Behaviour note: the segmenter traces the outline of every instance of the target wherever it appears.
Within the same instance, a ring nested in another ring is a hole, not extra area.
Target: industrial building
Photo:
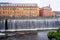
[[[31,17],[35,17],[39,16],[39,6],[38,8],[37,4],[33,3],[0,3],[0,17],[21,17],[26,16]]]
[[[39,15],[39,16],[46,17],[51,17],[53,12],[52,13],[52,8],[49,7],[51,6],[45,6],[47,7],[40,8]]]

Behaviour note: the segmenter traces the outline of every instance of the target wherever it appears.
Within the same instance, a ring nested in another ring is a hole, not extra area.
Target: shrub
[[[60,28],[56,30],[58,31],[56,32],[60,32]]]
[[[54,32],[50,31],[49,33],[48,31],[48,38],[50,39],[54,38]]]
[[[60,40],[60,32],[56,32],[55,36],[56,40]]]
[[[50,39],[55,38],[56,40],[60,40],[60,28],[56,30],[58,31],[57,32],[49,31],[48,34],[48,38]]]

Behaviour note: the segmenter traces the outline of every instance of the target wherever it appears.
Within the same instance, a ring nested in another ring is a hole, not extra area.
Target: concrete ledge
[[[11,32],[22,31],[32,31],[43,30],[55,30],[59,28],[36,28],[34,29],[16,29],[4,30],[0,30],[1,32],[5,32],[3,31],[7,32]]]
[[[57,30],[59,28],[35,28],[38,30]]]
[[[6,35],[5,33],[0,33],[0,38],[4,38]]]
[[[1,31],[5,31],[5,33],[0,33],[0,38],[8,36],[12,36],[19,35],[30,34],[36,34],[38,30],[44,31],[47,30],[57,30],[59,28],[36,28],[34,29],[22,29],[10,30],[0,30]]]
[[[5,33],[0,33],[0,37],[1,36],[5,35]]]

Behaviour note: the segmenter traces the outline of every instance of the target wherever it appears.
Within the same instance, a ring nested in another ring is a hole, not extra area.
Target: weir
[[[35,30],[42,29],[42,31],[45,27],[45,29],[49,29],[50,27],[50,29],[55,28],[57,29],[60,25],[60,18],[57,19],[55,18],[51,19],[10,19],[4,20],[0,20],[0,31],[10,31],[8,30],[13,31],[22,30],[27,29],[25,30],[30,29],[28,30],[33,29],[31,30],[35,29],[33,30],[37,29]]]
[[[0,20],[0,30],[5,30],[5,20]]]
[[[12,36],[17,34],[21,34],[32,33],[37,33],[37,31],[41,30],[45,31],[46,30],[55,30],[59,28],[60,26],[60,18],[56,18],[50,19],[51,18],[47,19],[6,19],[0,20],[0,36],[4,37],[8,36]]]
[[[59,27],[59,23],[60,21],[59,21],[56,19],[23,19],[25,20],[19,19],[12,19],[14,20],[11,19],[9,20],[7,20],[7,25],[8,29],[29,29],[42,28],[55,28]]]

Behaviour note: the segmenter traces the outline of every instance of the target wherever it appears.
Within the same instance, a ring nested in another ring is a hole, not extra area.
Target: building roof
[[[37,4],[35,3],[0,3],[0,6],[37,6]]]

